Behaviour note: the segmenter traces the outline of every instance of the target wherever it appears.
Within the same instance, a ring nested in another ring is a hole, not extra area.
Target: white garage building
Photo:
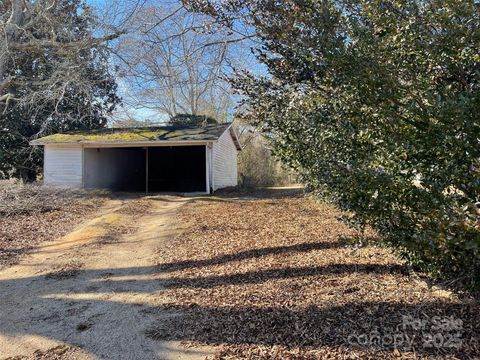
[[[104,188],[116,191],[175,192],[198,192],[209,193],[218,189],[237,185],[237,154],[241,148],[234,130],[230,124],[211,124],[203,126],[170,126],[145,128],[105,129],[51,135],[32,141],[31,145],[44,146],[44,180],[46,184],[79,188]]]

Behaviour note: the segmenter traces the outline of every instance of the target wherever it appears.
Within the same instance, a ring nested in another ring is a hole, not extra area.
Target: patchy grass
[[[281,359],[426,358],[472,358],[479,354],[480,308],[477,300],[428,285],[386,249],[374,246],[375,233],[366,234],[370,239],[368,246],[351,247],[348,240],[359,236],[336,219],[342,214],[329,206],[304,198],[300,194],[283,191],[255,193],[244,199],[234,192],[222,198],[200,198],[187,206],[180,216],[180,222],[186,224],[182,235],[171,241],[158,255],[161,260],[159,266],[167,278],[161,280],[166,289],[159,299],[158,309],[167,314],[164,321],[146,332],[149,337],[162,340],[179,340],[188,345],[207,344],[219,346],[215,359]]]
[[[32,249],[43,241],[52,240],[66,234],[87,215],[97,210],[106,198],[106,193],[44,187],[36,184],[24,185],[15,181],[0,181],[0,267],[13,264],[24,254]]]

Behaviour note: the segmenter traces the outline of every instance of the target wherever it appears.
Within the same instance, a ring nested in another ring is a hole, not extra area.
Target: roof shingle
[[[50,135],[31,141],[30,145],[63,144],[90,144],[94,143],[105,144],[111,143],[113,144],[164,141],[170,141],[175,142],[180,141],[212,141],[216,140],[230,127],[230,123],[222,124],[208,124],[204,126],[166,126],[148,127],[126,128],[107,128],[95,130],[83,131],[75,131]]]

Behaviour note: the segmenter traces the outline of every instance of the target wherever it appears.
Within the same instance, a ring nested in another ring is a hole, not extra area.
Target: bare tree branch
[[[229,108],[232,104],[230,93],[223,90],[228,86],[223,78],[229,46],[236,41],[223,32],[212,34],[205,30],[206,17],[189,13],[182,7],[172,10],[155,7],[143,8],[132,21],[141,23],[130,27],[141,29],[136,32],[131,32],[121,39],[118,51],[121,55],[122,71],[131,91],[145,107],[156,109],[172,118],[179,113],[204,114],[226,120]],[[149,26],[145,32],[141,25],[146,22],[154,24],[154,28]]]

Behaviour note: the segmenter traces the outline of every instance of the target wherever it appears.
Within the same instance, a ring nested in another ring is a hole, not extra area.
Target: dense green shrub
[[[269,76],[260,77],[244,72],[234,80],[234,86],[246,96],[246,116],[271,138],[275,152],[281,159],[299,172],[310,187],[353,215],[349,222],[356,226],[371,225],[408,260],[435,275],[456,278],[469,285],[480,285],[480,12],[478,2],[470,0],[402,0],[378,1],[286,0],[288,1],[262,0],[245,2],[229,1],[225,3],[198,1],[198,7],[225,22],[232,15],[243,15],[255,28],[260,45],[257,50],[258,58],[268,68]]]

